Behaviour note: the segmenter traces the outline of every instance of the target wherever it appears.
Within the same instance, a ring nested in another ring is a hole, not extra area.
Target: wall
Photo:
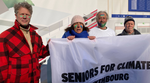
[[[78,15],[85,16],[96,10],[99,11],[104,11],[108,12],[109,16],[109,19],[106,26],[107,26],[115,30],[116,34],[120,33],[124,28],[124,18],[112,18],[112,14],[117,14],[136,15],[150,15],[150,12],[134,12],[128,11],[128,0],[31,0],[34,8],[33,13],[34,11],[34,15],[32,18],[31,24],[32,24],[39,27],[39,29],[37,32],[42,36],[44,44],[46,44],[48,39],[51,38],[61,38],[64,33],[64,29],[70,25],[71,20],[74,15]],[[10,15],[14,15],[13,10],[10,8],[8,13],[5,15],[6,12],[0,14],[0,22],[1,20],[0,26],[3,28],[0,28],[0,30],[1,32],[13,25],[15,18],[7,18],[10,17],[14,17]],[[135,28],[141,31],[143,35],[144,34],[149,34],[150,32],[149,27],[150,29],[150,19],[148,18],[134,18],[135,20]],[[60,22],[63,23],[59,26],[53,26],[58,23]],[[41,24],[39,24],[40,22],[47,23],[47,25]],[[53,14],[49,12],[52,11],[56,12],[52,15]],[[45,11],[49,11],[46,15],[45,12]],[[37,12],[37,8],[41,9]],[[39,19],[44,19],[44,18],[48,20],[41,20]],[[52,20],[56,20],[51,22],[48,22]],[[41,34],[41,32],[43,33],[45,34]],[[13,13],[10,13],[11,12]],[[4,23],[5,22],[7,23]]]

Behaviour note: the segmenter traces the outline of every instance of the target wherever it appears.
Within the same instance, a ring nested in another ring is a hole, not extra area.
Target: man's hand
[[[50,38],[47,43],[48,45],[51,40]]]

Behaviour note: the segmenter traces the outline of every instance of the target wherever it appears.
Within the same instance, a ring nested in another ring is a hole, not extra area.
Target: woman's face
[[[76,33],[81,33],[83,30],[83,23],[79,22],[77,22],[73,24],[74,30]]]

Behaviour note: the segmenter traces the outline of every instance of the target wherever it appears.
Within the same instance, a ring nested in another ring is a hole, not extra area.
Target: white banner
[[[52,78],[52,83],[107,83],[150,83],[150,78],[149,80],[150,74],[150,35],[137,35],[135,36],[124,36],[110,37],[106,37],[98,38],[94,40],[84,39],[75,39],[72,41],[70,41],[66,39],[52,39],[49,45],[50,49],[51,58]]]

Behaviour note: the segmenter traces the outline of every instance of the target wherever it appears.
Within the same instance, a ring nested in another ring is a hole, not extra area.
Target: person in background
[[[75,15],[72,19],[71,23],[71,27],[66,28],[65,31],[64,36],[63,34],[62,38],[68,38],[69,40],[73,40],[75,38],[89,38],[91,40],[95,39],[95,36],[89,36],[88,31],[89,33],[89,28],[87,27],[85,27],[85,22],[83,18],[84,17],[78,16],[80,15]]]
[[[41,36],[38,35],[35,30],[37,29],[36,27],[30,24],[30,20],[32,16],[32,6],[26,2],[20,2],[22,3],[15,4],[14,9],[16,19],[13,26],[0,34],[0,83],[39,83],[40,73],[40,71],[39,58],[43,58],[49,55],[48,46],[44,46],[42,41]]]
[[[125,29],[121,32],[123,33],[121,33],[116,36],[129,35],[137,35],[141,34],[138,30],[134,29],[135,23],[134,19],[130,16],[126,16],[128,17],[125,17],[124,21],[124,25]]]
[[[113,30],[106,26],[106,24],[108,20],[109,16],[108,16],[107,12],[103,11],[99,11],[96,16],[97,26],[91,29],[89,33],[90,36],[100,37],[104,37],[115,36],[115,34],[114,30]]]

